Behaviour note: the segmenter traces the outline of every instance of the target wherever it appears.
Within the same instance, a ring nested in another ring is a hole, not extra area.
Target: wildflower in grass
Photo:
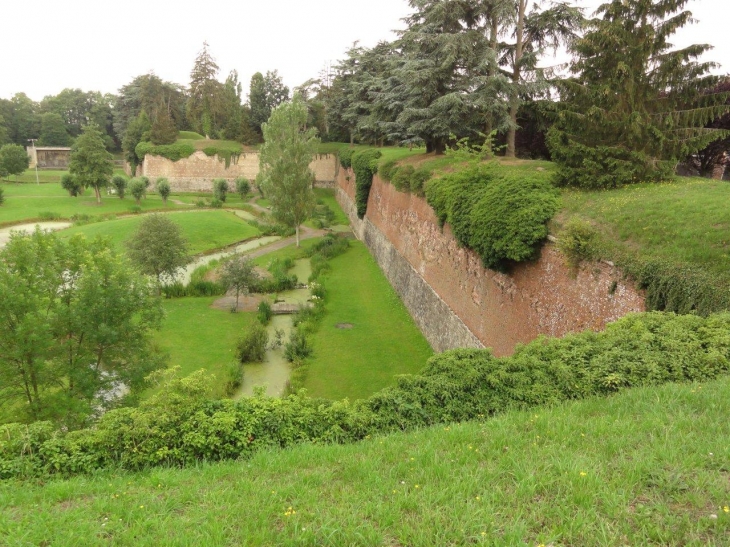
[[[726,513],[730,513],[730,507],[728,506],[724,506],[723,509],[724,512]]]
[[[587,474],[586,472],[582,471],[581,470],[580,475],[581,477],[585,477]]]

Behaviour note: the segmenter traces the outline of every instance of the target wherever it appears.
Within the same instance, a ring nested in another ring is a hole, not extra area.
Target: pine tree
[[[590,20],[588,32],[570,48],[577,59],[570,69],[574,76],[561,84],[565,107],[547,137],[553,158],[558,164],[557,183],[592,188],[609,188],[635,182],[664,180],[671,176],[678,161],[728,133],[704,127],[728,110],[724,95],[708,93],[717,83],[717,78],[707,74],[714,64],[697,60],[711,45],[693,45],[673,51],[669,38],[691,20],[691,13],[682,10],[689,0],[613,0],[598,9],[603,18]]]
[[[174,143],[177,139],[178,131],[168,111],[167,106],[161,101],[156,110],[156,115],[150,130],[150,138],[151,142],[157,145],[170,144]]]
[[[202,131],[206,136],[218,129],[218,119],[223,100],[222,85],[216,79],[219,70],[218,66],[208,50],[208,44],[204,41],[203,48],[196,58],[190,77],[189,98],[186,107],[186,115],[191,126],[197,131]]]

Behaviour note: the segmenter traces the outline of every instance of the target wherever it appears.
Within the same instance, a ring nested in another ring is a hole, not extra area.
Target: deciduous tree
[[[20,421],[47,419],[60,421],[70,427],[80,424],[97,409],[114,403],[113,388],[121,383],[134,391],[144,384],[143,378],[162,364],[152,345],[151,332],[159,327],[162,316],[160,301],[154,297],[146,280],[135,273],[107,242],[99,239],[91,241],[79,236],[66,241],[37,230],[32,236],[13,235],[6,248],[0,251],[0,351],[0,400],[21,409]]]
[[[100,132],[97,126],[89,125],[84,128],[81,135],[77,138],[72,148],[69,166],[69,172],[85,187],[90,187],[94,189],[98,204],[101,204],[101,189],[108,185],[114,169],[112,156],[106,149]]]
[[[174,279],[179,269],[183,267],[189,262],[187,241],[182,237],[180,226],[164,215],[154,214],[144,217],[138,229],[126,243],[128,255],[132,261],[143,273],[154,277],[159,287],[164,278]]]
[[[258,276],[253,263],[249,258],[235,255],[226,261],[221,269],[220,281],[227,290],[235,290],[236,294],[236,311],[238,307],[240,294],[247,294],[252,284],[256,282]]]
[[[258,177],[258,184],[270,201],[274,218],[287,226],[295,228],[297,246],[299,246],[299,226],[311,216],[315,205],[313,188],[314,176],[309,167],[319,142],[314,128],[307,128],[307,107],[298,95],[294,100],[280,105],[274,109],[268,122],[262,126],[264,138],[260,151],[260,171]]]
[[[17,180],[17,175],[22,174],[29,166],[30,159],[26,151],[22,146],[14,144],[5,144],[0,149],[0,176],[6,177],[10,175],[15,175]]]

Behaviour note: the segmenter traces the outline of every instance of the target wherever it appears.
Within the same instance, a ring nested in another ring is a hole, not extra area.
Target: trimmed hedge
[[[518,349],[512,357],[496,358],[487,350],[465,349],[448,351],[431,358],[422,374],[399,377],[395,386],[382,390],[367,400],[355,402],[312,399],[301,393],[280,399],[261,396],[236,400],[209,400],[210,386],[202,371],[166,384],[157,394],[136,408],[115,409],[105,414],[93,428],[68,433],[54,430],[49,423],[0,425],[0,478],[24,478],[56,474],[65,476],[112,467],[139,469],[155,465],[184,465],[198,462],[248,457],[260,450],[302,443],[351,443],[370,435],[473,419],[512,409],[524,409],[612,393],[635,386],[653,386],[670,382],[707,381],[730,371],[730,313],[702,317],[654,312],[630,315],[608,326],[603,333],[585,332],[558,339],[540,338]]]
[[[442,225],[448,221],[459,244],[478,252],[486,268],[503,269],[511,262],[527,261],[535,258],[548,234],[547,224],[559,208],[559,193],[543,177],[506,174],[493,164],[473,167],[429,182],[426,189],[426,197]]]

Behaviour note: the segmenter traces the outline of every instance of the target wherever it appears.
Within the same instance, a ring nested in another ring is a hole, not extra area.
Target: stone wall
[[[526,343],[541,335],[556,336],[587,329],[600,330],[608,323],[628,313],[645,309],[643,295],[625,282],[620,271],[608,263],[588,263],[575,272],[571,271],[554,245],[546,243],[538,261],[517,265],[509,275],[485,269],[476,253],[459,246],[447,225],[441,230],[434,212],[423,198],[398,191],[375,176],[371,190],[366,217],[362,222],[356,219],[354,204],[354,173],[342,169],[338,177],[338,200],[351,218],[358,238],[365,242],[436,351],[451,347],[476,346],[461,330],[466,329],[477,343],[493,349],[496,355],[506,355],[513,352],[517,344]],[[414,282],[409,271],[418,276],[438,298],[441,304],[412,289]]]
[[[189,157],[174,162],[166,158],[159,156],[147,155],[142,163],[137,169],[137,176],[146,176],[153,180],[162,177],[168,178],[173,191],[212,191],[212,179],[222,178],[231,181],[241,176],[254,181],[259,171],[259,156],[257,152],[242,153],[240,156],[232,158],[228,168],[223,160],[215,156],[207,156],[203,151],[198,151]],[[323,154],[315,157],[310,166],[315,175],[316,186],[334,186],[339,166],[335,155]]]

